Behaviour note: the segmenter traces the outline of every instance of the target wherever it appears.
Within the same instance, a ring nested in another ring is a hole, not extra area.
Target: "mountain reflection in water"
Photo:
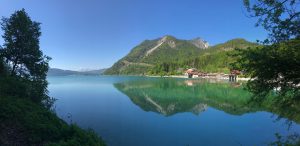
[[[105,140],[109,146],[129,146],[134,145],[153,146],[151,145],[160,146],[170,145],[174,146],[193,145],[212,145],[216,146],[249,145],[267,145],[272,142],[280,143],[284,143],[283,139],[290,137],[300,132],[300,112],[298,103],[293,103],[291,106],[279,105],[274,102],[274,97],[268,97],[264,102],[250,102],[252,94],[243,89],[245,82],[232,83],[225,80],[180,79],[176,78],[155,78],[131,76],[68,76],[66,77],[52,77],[48,79],[50,84],[49,87],[50,95],[59,99],[55,103],[56,113],[63,119],[68,122],[73,122],[84,128],[91,128]],[[281,135],[280,139],[274,135]],[[69,118],[71,113],[72,119]]]
[[[146,80],[136,80],[113,84],[117,89],[127,95],[131,100],[135,104],[145,111],[150,111],[159,113],[168,116],[184,112],[190,112],[197,115],[204,111],[209,107],[220,110],[233,115],[241,115],[252,112],[263,111],[271,112],[278,115],[279,117],[283,117],[300,124],[300,114],[297,114],[300,106],[296,106],[294,109],[274,107],[272,97],[262,103],[253,103],[249,104],[252,95],[243,88],[245,82],[229,82],[222,80],[215,80],[193,79],[189,80],[177,79],[178,80],[162,78],[164,79]]]

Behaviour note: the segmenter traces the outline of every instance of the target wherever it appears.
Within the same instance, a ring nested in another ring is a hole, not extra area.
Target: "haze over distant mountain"
[[[208,42],[200,38],[196,38],[191,40],[184,40],[178,39],[172,36],[167,35],[158,39],[150,40],[146,40],[131,50],[128,55],[127,55],[115,63],[111,68],[108,69],[103,73],[108,74],[133,74],[137,75],[144,74],[148,74],[154,70],[158,70],[164,67],[164,63],[168,65],[167,69],[163,69],[163,72],[170,72],[169,65],[173,66],[172,71],[175,67],[179,68],[183,68],[187,66],[194,67],[195,64],[201,64],[204,69],[208,65],[220,66],[221,68],[225,69],[227,68],[222,66],[227,59],[224,52],[232,50],[235,48],[245,48],[257,45],[257,44],[249,42],[243,39],[234,39],[224,43],[213,46],[209,46]],[[221,59],[217,58],[211,58],[214,57],[221,57]],[[223,62],[216,62],[216,60],[219,60]],[[198,57],[198,60],[192,60]],[[197,61],[199,60],[204,60],[201,62]],[[210,62],[214,63],[216,64],[210,64]],[[155,73],[160,71],[153,71]]]
[[[59,76],[74,75],[99,75],[103,74],[103,73],[106,69],[93,70],[83,71],[78,71],[66,70],[55,68],[50,68],[47,74],[49,76]]]

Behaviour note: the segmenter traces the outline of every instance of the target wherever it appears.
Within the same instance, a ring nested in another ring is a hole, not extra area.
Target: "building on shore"
[[[185,75],[189,76],[188,77],[188,78],[192,78],[194,75],[198,75],[198,73],[197,69],[193,68],[189,68],[191,69],[186,70]]]

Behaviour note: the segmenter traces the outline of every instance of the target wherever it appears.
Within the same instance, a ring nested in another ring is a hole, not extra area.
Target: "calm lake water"
[[[266,145],[276,139],[275,133],[286,136],[300,131],[300,114],[290,114],[284,115],[279,120],[277,115],[281,109],[270,112],[272,107],[272,103],[266,103],[259,105],[251,104],[247,104],[251,94],[242,89],[243,83],[231,83],[224,81],[192,79],[155,78],[137,77],[114,76],[64,76],[60,77],[48,77],[50,95],[58,99],[55,105],[57,114],[68,123],[76,123],[83,128],[91,128],[101,136],[109,146],[221,146],[241,146]],[[286,117],[291,120],[288,125]]]

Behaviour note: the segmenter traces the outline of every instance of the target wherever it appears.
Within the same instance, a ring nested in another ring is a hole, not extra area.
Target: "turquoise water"
[[[281,109],[271,110],[272,104],[268,103],[261,105],[249,105],[247,104],[251,94],[242,89],[243,83],[228,83],[227,81],[160,78],[130,77],[121,76],[64,76],[60,77],[48,77],[50,95],[58,99],[55,105],[55,109],[59,117],[70,123],[75,123],[84,128],[91,128],[103,138],[109,146],[197,146],[201,145],[208,146],[227,146],[241,145],[245,146],[264,145],[276,140],[275,133],[286,136],[300,131],[300,115],[295,114],[281,115],[284,118],[278,119],[277,113],[281,113]],[[288,125],[286,117],[290,120]]]

